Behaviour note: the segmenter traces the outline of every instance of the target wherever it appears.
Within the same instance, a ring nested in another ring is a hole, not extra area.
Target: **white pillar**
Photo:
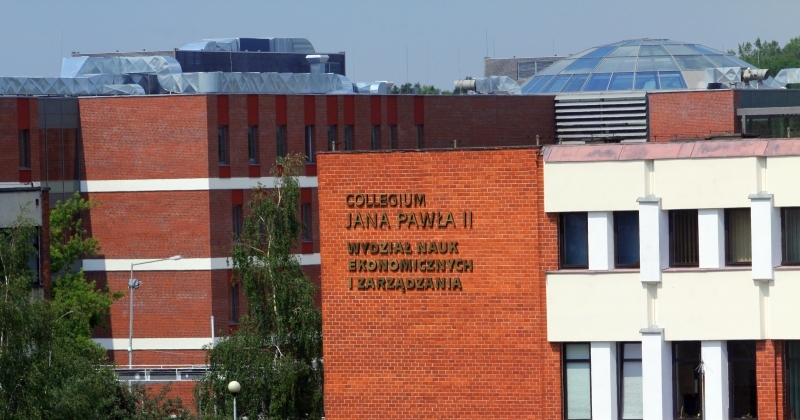
[[[639,330],[642,335],[642,371],[643,393],[643,406],[644,420],[673,420],[672,381],[672,350],[670,344],[664,340],[663,329],[655,326]]]
[[[588,242],[589,270],[606,270],[613,269],[615,265],[614,256],[613,212],[588,212]]]
[[[754,280],[773,280],[773,269],[781,264],[781,234],[779,209],[774,207],[772,194],[760,193],[750,195],[751,205],[751,228],[752,250],[752,275]]]
[[[699,268],[720,268],[725,266],[725,244],[724,209],[699,209],[698,214]]]
[[[727,346],[726,341],[701,341],[701,358],[703,363],[704,375],[704,390],[703,394],[704,402],[704,420],[729,420],[729,396],[728,363]]]
[[[591,397],[592,415],[593,420],[618,420],[617,393],[617,358],[616,343],[610,342],[591,342],[591,387],[592,393]]]
[[[647,197],[637,199],[639,206],[640,244],[640,278],[642,282],[661,282],[661,271],[669,266],[668,233],[668,221],[667,212],[661,210],[661,199],[656,197]]]

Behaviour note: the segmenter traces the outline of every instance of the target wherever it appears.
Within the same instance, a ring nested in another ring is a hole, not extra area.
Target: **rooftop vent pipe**
[[[753,81],[762,81],[766,79],[769,75],[769,69],[755,69],[745,68],[742,74],[742,81],[746,83]]]
[[[476,91],[476,79],[462,79],[454,81],[455,89],[463,91]]]

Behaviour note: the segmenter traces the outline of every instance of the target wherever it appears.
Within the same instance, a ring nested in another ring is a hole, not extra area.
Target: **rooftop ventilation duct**
[[[745,68],[742,73],[742,81],[746,83],[753,81],[763,81],[768,77],[769,73],[769,69],[755,69]]]
[[[75,77],[98,74],[156,74],[160,75],[181,73],[182,69],[178,61],[172,57],[162,56],[133,56],[111,57],[66,57],[62,59],[61,72],[60,77],[65,78]]]

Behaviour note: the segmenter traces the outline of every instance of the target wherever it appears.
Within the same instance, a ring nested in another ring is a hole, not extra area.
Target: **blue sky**
[[[2,0],[3,12],[0,16],[1,53],[0,76],[57,76],[61,58],[75,51],[88,52],[172,49],[183,43],[211,37],[307,37],[319,52],[347,51],[347,76],[356,81],[389,80],[399,84],[408,80],[452,90],[454,78],[483,75],[483,56],[509,57],[514,56],[568,55],[596,45],[634,38],[665,38],[698,43],[718,49],[735,49],[738,44],[759,37],[784,43],[800,34],[796,19],[800,14],[800,0],[771,0],[760,2],[735,0],[611,1],[523,1],[519,0],[471,1],[366,1],[288,1],[87,1]]]

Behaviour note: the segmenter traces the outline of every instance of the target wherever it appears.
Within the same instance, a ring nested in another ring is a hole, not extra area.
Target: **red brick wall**
[[[322,303],[324,339],[326,419],[458,418],[467,419],[506,418],[561,419],[559,345],[546,342],[545,271],[557,268],[556,219],[543,213],[542,163],[536,148],[526,149],[324,154],[319,157],[319,193],[322,263]],[[473,273],[445,274],[462,278],[463,291],[359,290],[348,290],[348,241],[410,241],[416,253],[416,241],[458,241],[459,258],[475,260]],[[345,230],[348,208],[345,203],[347,193],[426,193],[426,208],[404,211],[473,211],[473,228],[462,228],[461,213],[457,213],[458,228],[420,230],[396,229],[397,208],[385,209],[393,224],[381,230]]]
[[[784,412],[784,366],[783,362],[784,348],[782,341],[774,340],[762,340],[756,342],[756,370],[757,390],[758,420],[782,420],[786,418]]]
[[[0,155],[0,182],[19,182],[19,155],[18,136],[17,99],[13,97],[8,98],[0,98],[0,148],[3,152]]]
[[[712,136],[736,133],[741,132],[740,123],[736,116],[737,92],[730,90],[707,90],[709,91],[649,92],[648,96],[650,141],[659,142],[670,141],[676,139],[703,139]]]

